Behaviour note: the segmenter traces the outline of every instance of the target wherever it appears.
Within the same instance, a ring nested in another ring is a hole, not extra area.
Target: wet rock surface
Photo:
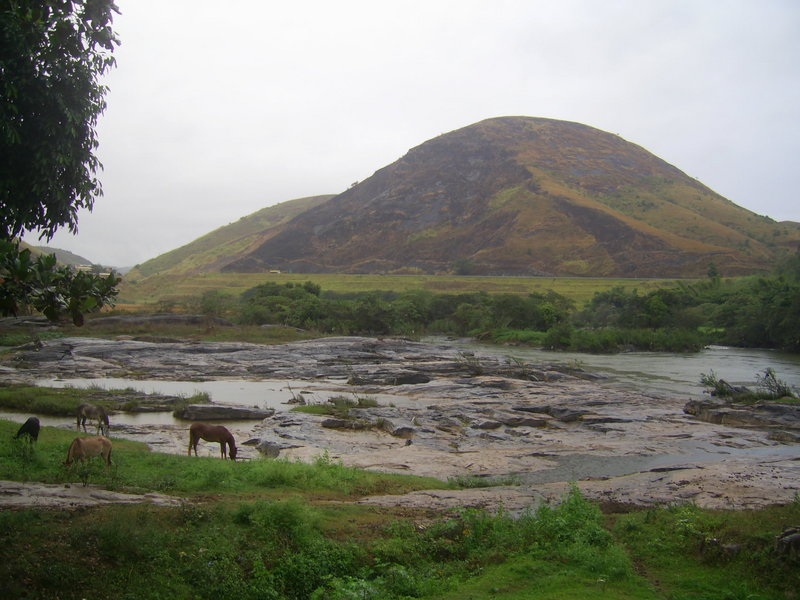
[[[262,409],[234,406],[230,406],[208,403],[210,404],[190,404],[176,411],[176,416],[187,421],[209,421],[244,420],[248,419],[259,420],[271,417],[275,414],[275,409]]]
[[[279,410],[272,416],[249,423],[237,422],[231,426],[244,458],[276,457],[312,461],[325,453],[330,459],[361,468],[438,477],[511,477],[519,485],[481,489],[418,492],[398,497],[366,498],[363,502],[446,508],[459,506],[504,507],[513,510],[561,494],[574,482],[591,498],[612,502],[647,505],[689,501],[715,508],[745,508],[792,501],[800,491],[800,447],[791,438],[775,439],[775,428],[703,420],[684,411],[686,399],[653,396],[612,387],[599,375],[559,366],[522,364],[500,355],[462,353],[444,343],[430,344],[404,340],[351,337],[319,339],[276,346],[236,343],[169,343],[71,338],[44,342],[39,348],[21,349],[5,362],[0,380],[15,381],[54,377],[137,377],[168,380],[263,379],[305,380],[350,397],[381,396],[379,407],[350,408],[345,416],[316,415]],[[185,427],[165,426],[151,428],[148,442],[159,451],[184,453],[187,445]],[[137,431],[111,432],[135,439]],[[218,452],[217,445],[209,445],[209,453]]]

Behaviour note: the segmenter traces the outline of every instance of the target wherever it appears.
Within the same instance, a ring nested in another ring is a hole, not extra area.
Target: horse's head
[[[235,446],[231,446],[229,452],[229,456],[231,460],[235,461],[236,459],[237,453],[237,449]]]

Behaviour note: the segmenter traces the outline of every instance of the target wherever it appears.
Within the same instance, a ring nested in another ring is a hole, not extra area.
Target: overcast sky
[[[114,24],[122,43],[116,52],[117,67],[108,77],[108,107],[98,126],[104,192],[91,213],[81,212],[77,237],[61,231],[49,245],[68,249],[98,263],[125,267],[150,259],[271,204],[306,196],[341,192],[433,137],[491,117],[511,115],[537,116],[580,122],[618,135],[652,152],[741,206],[775,219],[800,221],[798,166],[800,155],[800,3],[795,0],[392,0],[284,1],[116,0],[121,12]]]

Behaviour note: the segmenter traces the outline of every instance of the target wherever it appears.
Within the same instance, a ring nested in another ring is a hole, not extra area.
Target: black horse
[[[38,436],[40,429],[40,420],[36,417],[29,417],[22,425],[13,439],[18,439],[23,436],[27,436],[31,442],[35,442],[38,440]]]

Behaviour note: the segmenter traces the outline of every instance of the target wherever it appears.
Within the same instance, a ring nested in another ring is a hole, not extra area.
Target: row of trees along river
[[[426,291],[349,293],[325,292],[317,283],[266,283],[249,289],[237,300],[218,291],[208,292],[201,299],[201,310],[207,314],[226,316],[244,324],[276,324],[342,335],[438,335],[469,336],[490,342],[524,344],[562,350],[603,353],[631,350],[668,351],[693,351],[710,344],[779,349],[800,353],[800,252],[768,275],[726,280],[714,274],[702,281],[680,282],[673,288],[663,288],[643,294],[619,288],[597,293],[587,305],[579,309],[571,300],[552,291],[527,295],[475,293],[441,294]]]

